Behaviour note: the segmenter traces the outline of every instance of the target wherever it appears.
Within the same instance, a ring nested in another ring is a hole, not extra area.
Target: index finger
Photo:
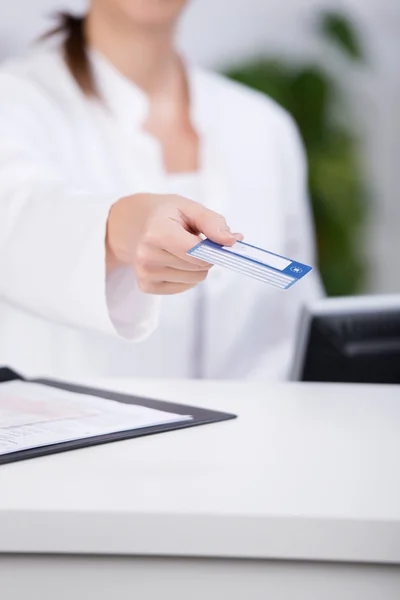
[[[171,227],[170,231],[164,233],[162,241],[162,249],[182,260],[193,265],[204,268],[210,266],[210,264],[204,261],[194,258],[186,253],[203,240],[200,237],[187,231],[182,227],[176,223],[176,227]]]

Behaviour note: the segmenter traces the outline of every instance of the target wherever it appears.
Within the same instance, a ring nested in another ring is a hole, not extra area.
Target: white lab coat
[[[302,303],[320,294],[318,278],[312,274],[286,292],[276,291],[266,285],[220,268],[213,268],[206,283],[185,294],[163,298],[145,295],[138,289],[133,271],[127,268],[106,278],[104,241],[109,208],[118,198],[139,192],[175,192],[187,195],[224,214],[234,231],[242,231],[249,242],[297,260],[315,265],[312,230],[306,191],[306,167],[297,132],[289,116],[269,99],[223,78],[192,67],[188,68],[193,122],[201,137],[201,167],[197,176],[172,176],[164,172],[159,144],[141,129],[149,103],[142,92],[97,54],[91,57],[94,73],[104,103],[85,98],[69,74],[58,49],[42,49],[26,59],[4,64],[0,72],[0,364],[7,364],[29,375],[38,374],[70,379],[87,376],[245,378],[283,379],[288,374],[297,320]]]

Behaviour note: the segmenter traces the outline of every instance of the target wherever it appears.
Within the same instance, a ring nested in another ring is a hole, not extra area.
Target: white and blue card
[[[232,246],[221,246],[209,240],[205,239],[189,251],[188,254],[208,263],[218,265],[256,279],[283,290],[291,287],[311,271],[312,267],[243,242],[237,242]]]

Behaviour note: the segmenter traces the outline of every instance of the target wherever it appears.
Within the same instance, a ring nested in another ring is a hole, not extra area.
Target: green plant
[[[269,95],[290,112],[296,121],[303,139],[308,159],[309,173],[309,187],[316,229],[320,272],[328,295],[347,295],[357,293],[362,289],[365,273],[365,264],[360,236],[367,209],[367,196],[361,164],[357,137],[351,126],[336,118],[337,108],[343,105],[339,85],[328,66],[322,67],[316,63],[298,66],[283,60],[259,59],[230,70],[226,74],[233,79]],[[318,24],[318,31],[325,43],[333,44],[348,60],[363,61],[363,53],[355,30],[346,18],[336,13],[324,13]]]

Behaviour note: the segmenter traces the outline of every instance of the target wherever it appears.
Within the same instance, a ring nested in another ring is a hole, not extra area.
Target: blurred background
[[[400,292],[400,203],[399,199],[400,145],[400,1],[394,0],[192,0],[180,33],[180,47],[191,61],[227,74],[231,77],[271,95],[292,113],[301,130],[309,161],[311,199],[316,223],[320,266],[326,288],[330,295]],[[1,6],[0,33],[0,59],[23,53],[37,36],[51,26],[50,16],[61,8],[83,13],[86,2],[81,0],[14,0]]]

